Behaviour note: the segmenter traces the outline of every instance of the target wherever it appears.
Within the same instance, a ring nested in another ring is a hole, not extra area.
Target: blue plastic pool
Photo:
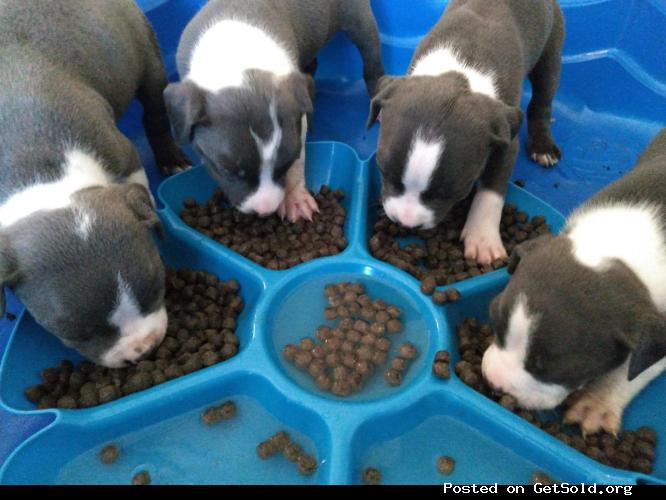
[[[384,483],[443,483],[434,465],[438,455],[449,454],[457,459],[456,471],[446,479],[456,483],[526,483],[537,469],[569,482],[635,483],[639,480],[666,484],[663,402],[666,397],[666,377],[659,378],[630,405],[624,423],[627,428],[651,424],[660,434],[653,476],[614,469],[596,463],[471,390],[454,376],[444,383],[432,377],[429,366],[435,350],[455,350],[455,323],[472,314],[484,319],[488,302],[509,280],[502,270],[457,284],[464,300],[440,309],[419,292],[416,279],[368,255],[368,226],[377,192],[378,174],[372,158],[378,129],[364,130],[368,101],[362,81],[359,55],[343,35],[324,49],[320,58],[315,119],[309,138],[307,173],[310,189],[325,184],[346,189],[348,248],[338,256],[315,260],[287,271],[268,271],[188,228],[176,217],[186,196],[205,199],[215,186],[201,167],[163,182],[155,170],[140,123],[140,108],[135,104],[122,121],[122,128],[138,146],[158,197],[169,236],[162,249],[167,263],[209,270],[222,278],[237,277],[247,306],[239,320],[240,354],[228,361],[97,408],[73,411],[37,410],[23,397],[24,388],[38,381],[40,370],[64,358],[79,359],[24,314],[14,321],[0,320],[0,483],[127,483],[136,471],[148,468],[155,483],[225,484],[262,483],[359,484],[363,468],[372,465],[382,470]],[[666,0],[561,0],[568,27],[562,83],[554,109],[553,133],[565,156],[555,169],[545,170],[528,161],[523,149],[513,176],[525,181],[526,191],[512,186],[507,197],[531,214],[545,214],[557,230],[565,213],[631,167],[638,154],[666,121]],[[279,358],[281,346],[311,333],[324,303],[322,286],[330,281],[353,280],[365,283],[373,295],[398,303],[405,312],[406,333],[401,334],[419,345],[422,351],[401,388],[391,389],[378,382],[360,395],[342,400],[321,393]],[[442,13],[445,0],[373,0],[373,6],[382,34],[384,64],[390,74],[403,74],[417,42]],[[175,51],[182,28],[204,2],[200,0],[138,0],[156,28],[170,73],[175,78]],[[279,429],[287,429],[321,462],[317,474],[303,479],[282,457],[259,463],[254,446]],[[205,428],[199,421],[202,408],[228,398],[237,402],[239,415],[231,424]],[[95,455],[110,440],[122,446],[122,458],[112,466],[102,466]],[[11,297],[8,310],[19,314],[21,306]]]

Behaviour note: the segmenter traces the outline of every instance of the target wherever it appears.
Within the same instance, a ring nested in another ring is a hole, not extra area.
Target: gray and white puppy
[[[0,197],[0,285],[9,285],[39,323],[89,359],[113,368],[138,359],[163,339],[167,320],[164,305],[164,268],[150,230],[160,223],[154,211],[146,177],[137,152],[128,139],[118,129],[115,123],[137,93],[144,107],[144,126],[160,167],[180,167],[188,163],[171,136],[162,94],[167,82],[155,36],[142,12],[132,0],[74,0],[51,2],[36,0],[1,0],[0,5]],[[4,301],[0,292],[0,311],[4,310]]]
[[[593,433],[601,429],[611,433],[619,432],[624,408],[646,385],[666,368],[666,178],[666,128],[654,139],[631,172],[602,191],[575,211],[560,236],[533,240],[517,247],[509,265],[515,274],[506,289],[491,302],[490,311],[496,334],[495,343],[485,352],[482,364],[483,374],[491,385],[516,397],[522,405],[532,408],[551,408],[559,404],[572,390],[583,388],[580,399],[571,406],[565,416],[569,422],[578,423],[585,432]]]
[[[310,219],[318,206],[305,187],[304,161],[307,120],[313,109],[314,83],[311,76],[316,66],[316,54],[337,32],[345,31],[360,51],[364,64],[364,76],[369,92],[373,94],[378,80],[383,74],[378,31],[368,0],[211,0],[195,17],[185,29],[178,48],[177,60],[182,82],[169,85],[165,97],[176,136],[182,142],[190,141],[231,204],[244,212],[264,216],[277,212],[293,221],[302,217]]]
[[[517,133],[523,118],[519,107],[524,77],[528,74],[534,91],[527,112],[529,134],[528,153],[533,160],[545,166],[553,166],[561,155],[550,134],[551,104],[559,84],[564,27],[562,12],[555,0],[452,0],[440,20],[417,47],[407,76],[381,78],[376,97],[372,100],[368,127],[380,116],[381,126],[377,159],[383,180],[382,195],[385,212],[389,218],[407,227],[431,228],[443,220],[454,204],[466,198],[480,180],[462,235],[465,245],[465,256],[486,264],[506,255],[499,231],[504,196],[519,147]]]

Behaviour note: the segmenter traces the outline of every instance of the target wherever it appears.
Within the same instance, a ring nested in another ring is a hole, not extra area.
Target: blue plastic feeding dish
[[[153,484],[237,484],[256,483],[361,484],[364,467],[380,468],[383,483],[527,483],[536,470],[567,482],[630,483],[666,483],[663,402],[666,397],[666,377],[658,378],[628,407],[623,424],[627,430],[649,424],[659,433],[653,476],[602,466],[465,386],[453,373],[450,380],[438,380],[430,373],[434,352],[446,348],[457,359],[455,324],[470,315],[486,320],[488,303],[509,281],[504,269],[456,284],[464,299],[441,308],[420,292],[417,279],[369,255],[369,232],[376,215],[379,175],[373,159],[378,129],[365,130],[368,104],[359,55],[345,36],[338,36],[320,53],[314,121],[307,149],[306,177],[311,190],[325,184],[345,190],[347,248],[337,256],[318,259],[284,271],[269,271],[186,226],[177,216],[187,196],[204,202],[216,186],[201,166],[164,181],[156,172],[141,124],[139,104],[135,104],[121,121],[121,128],[137,144],[158,198],[168,237],[162,248],[166,264],[205,270],[223,279],[237,278],[246,306],[238,322],[241,352],[230,360],[98,407],[82,410],[38,410],[24,397],[24,388],[39,382],[40,371],[65,359],[81,359],[23,313],[16,321],[2,320],[0,340],[0,484],[129,483],[136,471],[150,470]],[[555,230],[562,229],[565,213],[628,170],[666,118],[666,3],[661,0],[560,0],[568,24],[561,85],[554,107],[553,134],[565,156],[555,169],[546,170],[528,161],[523,146],[513,177],[524,180],[525,190],[512,185],[507,197],[530,215],[544,214]],[[310,334],[322,320],[325,284],[343,281],[361,281],[373,296],[395,303],[404,310],[405,338],[418,345],[421,352],[400,388],[389,388],[381,379],[356,396],[341,399],[318,390],[310,380],[281,359],[281,347]],[[445,0],[375,0],[372,4],[381,30],[383,61],[389,74],[403,74],[419,41],[441,15]],[[200,0],[138,0],[157,31],[170,73],[175,80],[175,51],[181,31],[204,2]],[[255,445],[278,430],[287,430],[319,463],[316,475],[302,477],[284,457],[260,462]],[[228,399],[236,401],[238,416],[224,425],[208,427],[200,423],[202,409]],[[121,448],[121,458],[112,465],[103,465],[96,454],[111,441]],[[441,454],[456,458],[455,471],[445,478],[437,472],[436,461]],[[21,311],[16,300],[10,299],[9,310]],[[524,105],[530,97],[526,83]]]

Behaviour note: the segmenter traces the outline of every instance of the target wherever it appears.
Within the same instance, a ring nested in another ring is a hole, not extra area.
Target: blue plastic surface
[[[435,462],[438,455],[451,454],[458,463],[451,482],[526,482],[537,468],[561,480],[615,483],[664,482],[666,475],[663,438],[659,441],[653,477],[604,467],[538,430],[470,389],[454,376],[448,382],[437,381],[430,373],[430,360],[437,349],[455,351],[455,323],[472,314],[484,319],[488,302],[509,280],[504,270],[456,284],[464,300],[441,309],[420,293],[416,279],[368,255],[366,242],[376,200],[379,177],[372,159],[378,129],[364,130],[368,101],[362,81],[360,58],[345,36],[339,36],[320,53],[315,121],[309,137],[308,145],[307,174],[310,189],[325,183],[346,189],[348,248],[338,256],[315,260],[287,271],[268,271],[186,227],[176,216],[184,197],[206,198],[215,186],[200,166],[163,183],[158,193],[169,237],[162,249],[167,263],[209,270],[223,278],[236,277],[247,306],[239,321],[240,353],[231,360],[99,407],[77,411],[37,410],[23,397],[24,387],[38,381],[39,371],[63,358],[78,359],[24,313],[17,321],[0,320],[0,459],[0,483],[127,483],[135,471],[148,467],[155,483],[360,483],[362,468],[371,465],[381,468],[385,483],[442,483],[445,478],[436,473]],[[554,107],[553,133],[565,156],[557,168],[547,171],[529,162],[522,150],[513,178],[526,180],[526,189],[565,213],[627,170],[666,118],[666,2],[659,0],[561,0],[568,28],[561,88]],[[372,384],[368,391],[344,401],[323,393],[279,358],[279,349],[286,343],[310,334],[321,321],[322,284],[347,279],[364,282],[374,294],[397,303],[405,310],[406,332],[400,335],[417,343],[422,351],[401,388],[389,389],[382,383]],[[373,0],[373,6],[381,30],[384,63],[389,74],[403,73],[419,40],[438,18],[446,3],[442,0]],[[175,51],[180,32],[204,0],[139,0],[157,31],[170,74],[175,78]],[[253,449],[259,441],[284,427],[321,461],[317,475],[304,479],[282,457],[260,463]],[[660,377],[629,406],[624,426],[652,425],[662,438],[665,429],[660,403],[666,394],[666,377]],[[139,104],[133,104],[120,126],[136,144],[155,190],[163,179],[156,173],[141,125]],[[207,428],[198,421],[203,407],[229,398],[238,402],[239,417],[230,424]],[[550,206],[512,185],[507,198],[531,214],[545,214],[556,229],[564,221]],[[121,444],[122,458],[112,466],[101,466],[95,454],[109,440]],[[20,312],[20,305],[10,296],[9,311]]]

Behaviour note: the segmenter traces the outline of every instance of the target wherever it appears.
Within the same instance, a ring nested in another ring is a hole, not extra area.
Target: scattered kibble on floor
[[[104,447],[100,452],[100,458],[101,462],[107,465],[111,464],[117,461],[119,457],[120,453],[118,448],[115,444],[111,444]]]
[[[333,191],[327,186],[322,186],[320,192],[315,196],[319,209],[311,222],[302,219],[294,223],[282,219],[276,214],[264,218],[243,213],[223,205],[223,193],[218,188],[207,202],[200,204],[193,198],[184,199],[184,208],[180,215],[183,221],[189,226],[260,265],[272,270],[283,270],[317,258],[336,255],[346,248],[347,241],[344,235],[344,226],[347,213],[341,202],[345,195],[344,190],[340,189]]]
[[[480,265],[474,260],[464,258],[464,245],[460,237],[471,203],[471,197],[454,207],[447,218],[435,228],[427,230],[414,230],[403,227],[382,215],[375,224],[368,246],[373,256],[389,263],[412,275],[421,282],[421,290],[424,294],[433,295],[433,299],[438,305],[460,299],[459,294],[447,294],[437,290],[438,286],[449,285],[499,269],[506,266],[508,259],[499,259],[488,265]],[[552,232],[546,221],[545,217],[538,215],[530,219],[526,213],[519,211],[515,204],[510,203],[504,206],[500,227],[500,233],[508,256],[517,244],[522,242]],[[421,244],[413,242],[403,246],[400,242],[400,238],[415,237],[421,240]]]
[[[605,465],[648,474],[652,473],[656,452],[657,435],[653,429],[643,426],[634,431],[623,431],[617,437],[606,433],[582,436],[578,427],[566,425],[559,419],[547,421],[540,419],[538,413],[520,408],[514,398],[509,395],[499,393],[491,389],[482,377],[481,364],[483,354],[493,341],[494,335],[491,325],[482,323],[474,317],[469,317],[458,324],[456,328],[460,360],[455,364],[455,372],[464,383],[489,398],[497,402],[507,410],[512,412],[587,456]]]
[[[166,288],[165,303],[169,318],[167,333],[161,345],[147,357],[135,365],[122,368],[112,369],[84,361],[76,367],[68,360],[62,361],[57,367],[47,368],[41,372],[42,382],[25,390],[25,397],[40,409],[50,408],[73,409],[87,408],[103,404],[226,360],[237,354],[240,342],[235,333],[238,316],[245,306],[239,293],[241,284],[234,279],[223,281],[213,274],[187,269],[173,270],[168,268],[166,278]]]
[[[381,473],[377,468],[367,467],[363,472],[363,482],[368,485],[379,485],[381,482]]]

